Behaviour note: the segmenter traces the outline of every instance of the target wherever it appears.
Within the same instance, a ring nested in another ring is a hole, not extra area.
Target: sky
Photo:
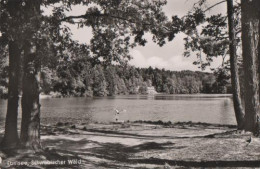
[[[156,68],[154,67],[160,68],[164,68],[167,70],[172,70],[176,71],[187,70],[198,71],[202,70],[198,68],[198,66],[191,64],[196,60],[196,56],[192,56],[188,58],[183,56],[184,48],[184,43],[183,39],[186,35],[179,33],[172,42],[168,42],[162,48],[152,42],[151,38],[152,36],[148,34],[145,37],[147,38],[148,42],[144,47],[140,46],[131,49],[130,53],[133,58],[129,63],[137,67],[146,68],[150,66]],[[193,5],[197,0],[168,0],[167,5],[163,8],[167,16],[170,17],[173,15],[183,16],[191,9]],[[73,38],[78,41],[83,43],[88,42],[91,36],[91,30],[87,28],[79,29],[75,26],[71,26],[73,34]],[[226,5],[227,4],[223,3],[217,6],[213,9],[208,12],[209,16],[211,14],[221,13],[226,14]],[[80,7],[76,7],[73,10],[73,15],[77,15],[84,14],[84,10]],[[210,68],[215,68],[221,66],[221,58],[217,59],[216,58]],[[221,1],[222,0],[210,0],[210,4],[207,5],[211,7],[211,5]],[[210,71],[209,67],[206,71]]]

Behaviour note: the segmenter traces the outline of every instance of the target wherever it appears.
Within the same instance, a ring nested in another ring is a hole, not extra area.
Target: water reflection
[[[221,110],[220,108],[220,121],[221,121],[225,124],[232,120],[234,118],[235,114],[232,115],[234,116],[230,116],[230,114],[225,112],[231,111],[230,110],[230,105],[233,109],[233,105],[232,98],[226,98],[228,99],[224,99],[223,102],[223,106],[220,106]]]

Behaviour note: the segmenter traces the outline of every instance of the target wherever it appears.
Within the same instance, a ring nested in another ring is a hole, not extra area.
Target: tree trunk
[[[8,96],[7,111],[5,125],[5,132],[4,137],[1,143],[1,148],[5,149],[14,148],[16,147],[19,142],[17,127],[18,106],[19,104],[19,87],[21,84],[19,80],[22,74],[21,71],[21,58],[22,56],[21,51],[22,51],[19,46],[19,43],[17,39],[13,38],[13,40],[10,40],[8,45],[9,49],[9,69],[8,76],[9,80],[8,85]],[[7,6],[6,8],[10,15],[13,19],[10,23],[13,27],[17,26],[17,20],[20,16],[20,12],[19,5],[20,4],[15,1],[8,1]],[[15,33],[13,32],[11,30],[7,36],[12,37],[12,33]]]
[[[35,36],[39,29],[40,9],[40,0],[27,0],[25,6],[25,14],[30,30],[27,30],[29,34],[24,43],[24,57],[23,66],[24,70],[23,83],[22,91],[23,89],[22,102],[22,115],[21,134],[21,138],[20,136],[22,146],[36,150],[41,149],[40,134],[40,105],[39,101],[40,87],[40,70],[41,66],[39,54],[38,45],[36,45],[38,40]]]
[[[256,4],[257,0],[250,1],[248,0],[241,0],[242,28],[242,46],[243,54],[242,52],[244,64],[243,67],[244,67],[245,89],[245,130],[253,132],[255,134],[259,134],[259,94],[258,77],[258,63],[257,65],[258,59],[257,53],[258,37],[258,27],[259,21],[257,17],[257,10],[258,6]]]
[[[19,142],[17,127],[18,106],[19,104],[19,93],[18,89],[19,83],[19,77],[21,76],[20,72],[21,72],[20,68],[21,60],[21,50],[20,50],[16,41],[10,41],[9,44],[9,70],[8,74],[9,78],[8,91],[8,99],[7,112],[5,126],[5,132],[3,140],[1,144],[1,148],[6,149],[15,148]]]
[[[38,61],[36,49],[36,45],[32,44],[31,42],[27,42],[24,48],[24,54],[25,52],[24,61],[24,68],[23,85],[22,90],[23,88],[22,103],[22,113],[21,136],[21,144],[26,147],[30,147],[36,150],[41,148],[40,135],[40,105],[39,101],[40,87],[40,62]]]
[[[258,48],[257,52],[258,56],[258,66],[259,80],[259,87],[260,85],[260,36],[258,36]],[[258,29],[258,33],[260,33],[260,9],[258,9],[258,22],[259,20]],[[258,1],[257,4],[258,8],[260,4],[260,1]],[[259,92],[259,99],[260,97],[260,90]]]
[[[228,21],[229,31],[229,38],[230,42],[229,46],[230,56],[230,64],[231,78],[232,88],[234,108],[236,118],[238,129],[243,129],[244,117],[244,111],[242,105],[242,101],[241,97],[240,86],[238,68],[238,61],[236,51],[236,39],[235,34],[234,15],[234,11],[233,0],[227,0]]]

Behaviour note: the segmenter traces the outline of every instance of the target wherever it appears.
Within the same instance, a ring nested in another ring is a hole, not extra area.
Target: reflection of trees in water
[[[229,123],[234,121],[234,118],[233,118],[235,114],[233,112],[233,103],[231,98],[227,98],[222,101],[223,103],[220,110],[221,110],[220,113],[220,123],[225,124],[229,124]]]

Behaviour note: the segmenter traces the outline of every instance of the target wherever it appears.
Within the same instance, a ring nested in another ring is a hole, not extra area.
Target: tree
[[[27,30],[24,32],[29,35],[27,35],[24,40],[23,48],[24,52],[24,58],[23,65],[24,69],[22,93],[22,115],[21,130],[21,134],[20,138],[22,146],[28,147],[32,147],[33,149],[37,150],[41,148],[40,139],[40,106],[39,100],[40,88],[40,79],[41,63],[39,45],[40,45],[36,38],[39,30],[41,14],[40,9],[40,1],[29,0],[24,3],[24,10],[25,10],[24,14],[27,26]]]
[[[259,89],[258,82],[259,84],[258,65],[258,55],[257,50],[258,46],[257,46],[259,39],[259,8],[259,2],[256,0],[251,1],[243,0],[241,2],[242,27],[242,49],[244,73],[245,101],[245,123],[244,129],[252,132],[259,135]]]
[[[119,79],[116,73],[115,67],[111,66],[112,67],[107,67],[105,70],[105,74],[107,83],[108,85],[107,84],[108,95],[111,96],[117,95],[118,91],[118,83]]]
[[[122,63],[130,58],[129,52],[129,48],[139,45],[145,45],[146,41],[143,37],[145,33],[150,32],[153,34],[153,38],[159,45],[163,45],[167,36],[174,37],[174,33],[167,28],[167,18],[162,11],[162,6],[166,4],[166,0],[160,1],[146,1],[124,0],[126,1],[117,0],[101,1],[97,0],[89,1],[77,0],[65,1],[59,0],[55,1],[49,0],[26,0],[22,1],[14,0],[1,1],[1,33],[6,34],[10,39],[14,37],[19,40],[18,45],[21,46],[24,54],[23,69],[24,67],[22,105],[23,116],[22,114],[21,141],[23,146],[38,149],[41,147],[40,140],[40,106],[39,102],[40,84],[40,73],[44,48],[47,50],[51,47],[56,49],[56,55],[61,56],[67,48],[72,48],[79,45],[71,39],[71,33],[68,26],[63,23],[72,24],[76,24],[80,27],[88,27],[92,28],[93,36],[90,44],[86,44],[88,53],[92,58],[93,64],[101,63],[108,64],[114,62]],[[6,20],[10,15],[6,8],[6,4],[12,4],[19,15],[19,24],[12,25]],[[80,5],[88,7],[86,11],[83,15],[75,16],[67,16],[67,11],[71,11],[74,5]],[[44,16],[41,10],[41,6],[49,7],[53,7],[51,16]],[[5,28],[10,28],[13,32],[15,36],[10,33],[9,29]],[[11,121],[15,121],[14,117]],[[5,123],[9,124],[9,120]],[[18,106],[12,105],[16,108]]]
[[[244,118],[244,111],[242,105],[242,101],[241,97],[240,86],[238,70],[238,60],[236,52],[236,33],[234,19],[234,11],[233,0],[227,0],[228,21],[229,33],[229,44],[230,62],[231,80],[233,92],[233,99],[234,107],[238,129],[242,129],[243,128]]]
[[[214,74],[216,78],[216,80],[214,84],[213,83],[213,87],[214,93],[227,93],[227,86],[230,82],[229,83],[230,79],[230,75],[228,71],[228,70],[223,69],[219,69],[215,71]]]
[[[107,96],[108,92],[106,89],[107,85],[107,84],[104,73],[103,68],[99,65],[98,65],[94,67],[93,78],[93,92],[95,96]]]
[[[13,148],[17,146],[19,142],[17,127],[18,106],[19,96],[19,77],[21,76],[20,71],[21,73],[21,50],[16,37],[15,37],[13,28],[9,31],[9,36],[8,36],[4,33],[2,37],[1,38],[3,43],[0,45],[8,44],[9,53],[8,51],[9,59],[9,68],[8,75],[9,79],[8,86],[8,100],[7,111],[4,137],[1,143],[1,145],[5,148]],[[6,10],[9,14],[10,20],[2,22],[7,25],[7,21],[11,26],[17,25],[19,16],[19,11],[16,11],[16,7],[19,8],[14,2],[9,2],[6,6]],[[5,27],[6,30],[9,27]],[[1,16],[1,20],[3,19]],[[12,36],[12,40],[10,40],[11,38]]]
[[[233,6],[233,0],[226,0],[227,4],[227,17],[219,14],[209,17],[205,17],[205,12],[218,5],[226,1],[222,1],[207,8],[208,9],[203,10],[201,6],[206,3],[206,0],[201,0],[195,5],[200,5],[195,7],[195,12],[186,16],[184,23],[184,30],[189,37],[185,38],[186,43],[185,45],[186,49],[185,56],[189,56],[193,52],[197,52],[196,54],[199,59],[193,63],[199,64],[202,69],[209,65],[213,61],[212,57],[216,57],[221,56],[223,59],[223,68],[229,68],[231,73],[231,80],[233,92],[233,98],[235,114],[238,126],[238,129],[242,129],[244,120],[244,111],[242,105],[242,101],[240,89],[238,61],[238,57],[236,53],[237,48],[240,38],[236,36],[239,35],[240,24],[239,23],[240,18],[239,17],[240,10],[239,6]],[[201,34],[199,34],[197,29],[198,25],[204,24],[207,23],[207,25],[202,28]],[[228,53],[230,57],[230,61],[225,63],[225,58]],[[206,56],[206,61],[203,61],[203,52]],[[225,30],[228,24],[228,32]],[[228,63],[230,63],[230,67],[229,67]],[[228,19],[228,21],[225,20]]]
[[[19,93],[18,89],[19,83],[20,69],[21,55],[21,51],[16,41],[13,41],[9,42],[9,73],[8,71],[9,77],[8,94],[8,98],[7,113],[5,127],[5,132],[3,140],[1,144],[6,148],[12,148],[16,147],[19,142],[17,128],[18,105],[19,97]]]

